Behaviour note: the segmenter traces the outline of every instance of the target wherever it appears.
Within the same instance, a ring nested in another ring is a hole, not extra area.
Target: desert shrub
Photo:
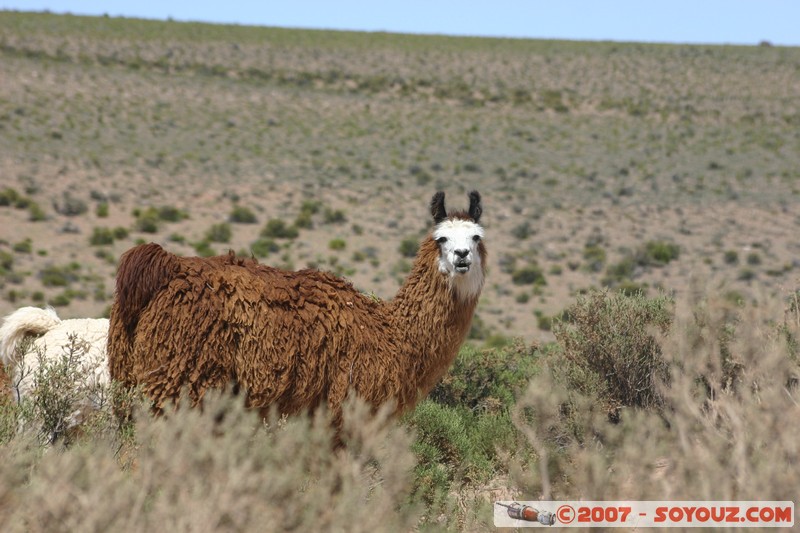
[[[0,206],[8,207],[9,206],[14,206],[18,200],[23,196],[14,189],[10,187],[7,187],[0,191]]]
[[[137,230],[146,233],[157,233],[160,226],[160,222],[178,222],[188,218],[188,213],[173,206],[168,206],[154,207],[152,206],[145,209],[135,209],[133,213],[136,219],[135,226]]]
[[[233,223],[248,224],[254,224],[258,221],[256,216],[251,209],[245,206],[235,205],[229,217],[229,221]]]
[[[79,263],[74,262],[64,266],[48,265],[40,270],[39,276],[43,285],[49,287],[65,287],[78,280],[81,267]]]
[[[10,253],[4,250],[0,250],[0,273],[6,273],[10,272],[13,268],[14,260],[14,256]]]
[[[584,247],[583,256],[584,264],[587,271],[594,272],[600,272],[605,264],[607,256],[606,251],[604,248],[598,245],[588,245]]]
[[[110,406],[110,390],[108,386],[97,384],[87,376],[83,367],[83,358],[90,346],[76,335],[69,335],[66,344],[60,347],[47,347],[61,350],[61,356],[51,360],[43,360],[44,354],[36,351],[33,356],[39,358],[39,365],[34,369],[25,366],[21,355],[28,346],[25,342],[18,349],[20,367],[17,376],[31,375],[35,393],[21,404],[16,413],[18,431],[32,431],[41,444],[51,444],[60,439],[64,442],[69,442],[74,436],[71,432],[77,415],[78,419],[91,416],[95,413],[83,413],[83,403],[88,397],[102,410]],[[12,388],[18,386],[17,382],[11,384]]]
[[[672,300],[663,296],[649,298],[639,295],[594,291],[581,297],[569,310],[570,321],[556,324],[553,331],[562,349],[558,356],[560,377],[572,388],[600,400],[609,413],[615,414],[621,406],[656,407],[664,404],[658,389],[659,383],[668,380],[667,366],[662,356],[661,349],[655,334],[667,332],[672,320]]]
[[[342,438],[346,445],[342,450],[332,450],[329,420],[321,413],[314,417],[300,416],[285,420],[274,418],[265,426],[254,412],[244,409],[240,398],[208,394],[203,409],[180,409],[160,418],[149,417],[144,407],[137,407],[133,427],[116,429],[90,427],[85,438],[58,453],[37,454],[19,437],[3,446],[4,461],[0,469],[5,503],[0,512],[5,531],[131,531],[175,530],[264,531],[413,531],[424,510],[409,499],[414,458],[410,450],[410,438],[402,428],[387,422],[384,411],[373,417],[365,405],[352,401],[346,408]],[[54,493],[53,486],[69,486],[67,493]]]
[[[751,281],[757,278],[757,272],[751,268],[747,267],[741,269],[737,275],[737,279],[741,281]]]
[[[321,201],[311,200],[304,200],[301,205],[301,213],[307,213],[311,215],[317,214],[320,210],[322,206]]]
[[[669,380],[659,390],[665,409],[625,409],[617,423],[610,423],[592,395],[583,393],[558,379],[558,370],[553,364],[535,376],[517,404],[512,419],[536,453],[531,459],[512,459],[509,470],[514,481],[523,493],[544,499],[602,499],[610,492],[623,499],[770,500],[795,501],[798,496],[798,472],[785,466],[800,461],[800,427],[785,422],[800,415],[799,388],[790,381],[799,375],[797,362],[791,359],[783,335],[775,335],[774,322],[784,312],[769,303],[734,305],[728,300],[710,295],[698,301],[678,302],[669,333],[657,339],[663,359],[668,366]],[[796,336],[800,324],[792,318],[786,325]]]
[[[411,258],[416,256],[419,247],[419,243],[418,239],[413,237],[409,237],[402,240],[399,246],[399,250],[402,256],[405,257]]]
[[[538,368],[537,346],[524,344],[521,340],[516,340],[502,348],[483,350],[467,345],[461,349],[450,369],[430,393],[430,399],[440,404],[455,407],[462,406],[473,410],[496,413],[511,406],[518,393],[523,390]]]
[[[346,247],[346,241],[340,238],[336,238],[329,241],[328,245],[329,249],[334,250],[344,250]]]
[[[88,211],[88,205],[84,200],[74,197],[69,191],[65,191],[60,202],[56,204],[56,211],[63,215],[72,217],[82,215]]]
[[[542,268],[536,264],[529,264],[525,266],[515,269],[511,274],[511,279],[514,284],[519,285],[528,285],[532,284],[538,286],[546,285],[546,280]]]
[[[109,215],[109,202],[103,201],[97,204],[95,211],[95,215],[99,218],[107,218]]]
[[[32,240],[29,238],[27,238],[14,244],[12,248],[15,252],[20,253],[24,253],[28,254],[32,253]]]
[[[230,224],[226,223],[213,224],[206,233],[205,240],[212,242],[225,243],[229,242],[232,236],[232,230]]]
[[[619,262],[609,265],[606,269],[605,276],[601,279],[601,283],[605,286],[612,288],[631,279],[635,274],[637,265],[633,255],[627,254]]]
[[[250,248],[253,254],[257,257],[266,257],[273,253],[280,251],[280,246],[272,239],[261,237],[252,243]]]
[[[294,226],[287,225],[283,219],[270,219],[263,228],[260,234],[260,237],[290,239],[295,239],[299,234],[298,229]]]
[[[105,227],[95,227],[89,239],[90,245],[94,246],[103,245],[108,245],[113,244],[115,236],[113,230],[109,228]]]
[[[313,223],[312,213],[308,211],[301,211],[295,219],[294,226],[298,228],[309,229],[313,228],[314,224]]]
[[[513,228],[512,227],[511,233],[514,238],[520,240],[524,240],[531,236],[534,232],[531,226],[530,221],[526,220]]]
[[[323,219],[325,223],[330,224],[338,224],[346,222],[347,218],[343,210],[337,209],[325,208],[323,215]]]
[[[188,218],[188,214],[184,211],[177,208],[173,206],[162,206],[156,209],[157,215],[159,219],[168,222],[178,222]]]
[[[47,216],[45,212],[37,202],[31,202],[28,206],[29,220],[35,222],[43,221],[47,219]]]
[[[678,245],[674,243],[663,241],[648,241],[638,250],[637,259],[638,263],[644,266],[659,266],[664,265],[678,258],[680,253],[680,249]]]
[[[440,383],[435,386],[428,398],[419,404],[416,409],[404,418],[404,422],[415,430],[416,438],[412,447],[418,460],[415,476],[415,493],[433,508],[442,505],[446,494],[458,490],[465,484],[484,482],[495,473],[505,469],[498,450],[516,450],[518,435],[510,419],[509,413],[518,394],[524,391],[528,380],[537,372],[538,364],[537,348],[517,340],[499,349],[483,350],[468,346],[462,348],[453,365]]]
[[[747,254],[746,260],[747,264],[751,266],[756,266],[760,265],[762,261],[761,256],[758,252],[751,252]]]
[[[143,211],[137,211],[135,214],[136,217],[135,222],[135,227],[137,231],[148,233],[157,233],[160,225],[160,219],[157,210],[154,208],[149,208]]]
[[[202,240],[192,244],[193,248],[199,257],[211,257],[217,255],[215,250],[210,245],[209,241],[205,240]]]
[[[115,239],[119,240],[127,238],[129,235],[128,229],[124,227],[118,226],[113,229],[112,232]]]
[[[723,259],[726,265],[734,265],[738,263],[739,259],[738,252],[735,250],[728,250],[724,252]]]

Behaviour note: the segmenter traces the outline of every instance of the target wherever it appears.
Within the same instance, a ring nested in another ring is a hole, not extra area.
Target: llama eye
[[[436,241],[439,244],[443,244],[448,241],[447,237],[442,236],[442,237],[437,238]]]
[[[472,239],[473,239],[474,242],[479,242],[481,239],[482,238],[478,235],[474,235]]]

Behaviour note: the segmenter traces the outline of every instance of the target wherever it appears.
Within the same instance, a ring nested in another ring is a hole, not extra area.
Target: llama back
[[[174,272],[174,264],[177,258],[164,250],[159,244],[149,243],[132,248],[121,256],[117,273],[115,302],[112,308],[111,317],[112,322],[121,326],[127,331],[132,331],[135,327],[140,314],[150,301],[155,293],[169,282]]]
[[[129,357],[132,341],[132,336],[142,312],[160,289],[169,283],[174,274],[177,258],[155,243],[149,243],[134,247],[123,254],[120,259],[116,280],[115,299],[111,309],[108,337],[108,364],[111,377],[118,380],[127,381],[127,366],[124,361]]]
[[[61,321],[52,307],[42,309],[35,307],[23,307],[5,317],[3,324],[0,328],[0,357],[4,366],[11,366],[14,362],[18,345],[27,335],[42,335],[59,325]]]

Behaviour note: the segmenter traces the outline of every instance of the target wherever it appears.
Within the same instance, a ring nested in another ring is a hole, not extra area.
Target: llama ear
[[[470,217],[472,218],[474,222],[478,222],[482,213],[481,197],[478,191],[474,190],[469,193],[470,203],[468,212]]]
[[[430,211],[435,223],[437,224],[446,219],[447,215],[444,202],[445,193],[441,191],[436,192],[432,198],[430,206]]]

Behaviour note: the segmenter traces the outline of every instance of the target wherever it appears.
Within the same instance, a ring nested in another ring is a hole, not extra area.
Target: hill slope
[[[111,304],[115,259],[138,240],[157,240],[179,254],[253,250],[265,262],[297,268],[313,265],[349,276],[359,288],[390,299],[409,264],[406,253],[429,224],[426,203],[435,189],[447,190],[450,206],[466,202],[463,192],[476,187],[483,193],[491,271],[475,324],[478,338],[494,333],[531,339],[548,338],[549,318],[568,306],[580,290],[603,283],[628,289],[657,286],[680,293],[698,282],[724,286],[735,297],[789,291],[796,278],[798,246],[792,235],[799,222],[792,203],[800,190],[800,48],[649,45],[436,37],[315,31],[0,12],[0,295],[0,314],[22,305],[54,303],[62,316],[98,316]],[[271,218],[300,226],[297,238],[285,238],[266,227]],[[230,222],[234,210],[254,215],[255,224]]]

